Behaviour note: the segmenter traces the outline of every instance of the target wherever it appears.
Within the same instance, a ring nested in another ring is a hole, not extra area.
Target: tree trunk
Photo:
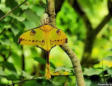
[[[86,40],[85,38],[85,43],[83,44],[85,44],[83,53],[81,62],[82,66],[88,67],[92,66],[97,63],[97,60],[92,58],[91,54],[92,56],[92,52],[94,44],[96,37],[96,33],[95,35],[93,29],[92,31],[88,31],[86,35],[87,35]]]
[[[78,0],[68,0],[68,1],[70,4],[79,15],[81,17],[82,17],[83,20],[85,24],[87,31],[87,35],[85,36],[87,36],[85,41],[85,45],[82,57],[82,62],[81,60],[82,66],[88,67],[92,66],[97,63],[98,63],[97,59],[93,59],[91,55],[92,55],[92,51],[93,47],[96,37],[98,34],[103,28],[110,20],[112,16],[112,1],[110,0],[107,1],[108,12],[110,12],[105,16],[104,17],[100,23],[96,28],[93,28],[91,23],[88,17],[85,12],[81,7],[78,2]]]

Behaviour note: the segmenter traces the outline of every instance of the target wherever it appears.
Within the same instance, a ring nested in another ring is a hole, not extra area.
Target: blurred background
[[[45,61],[42,57],[41,49],[33,46],[22,46],[18,44],[18,39],[20,35],[26,31],[41,25],[41,21],[40,23],[42,17],[45,12],[46,4],[46,0],[28,0],[28,1],[11,13],[11,14],[0,21],[0,86],[55,86],[76,86],[76,78],[72,75],[76,74],[74,73],[72,64],[69,58],[65,52],[58,46],[55,47],[51,50],[50,55],[51,72],[57,72],[59,76],[55,76],[50,80],[46,80],[41,77],[37,79],[38,78],[35,79],[36,76],[39,76],[44,74],[44,67]],[[95,35],[93,30],[88,30],[87,26],[85,21],[83,21],[84,17],[80,16],[76,10],[74,8],[74,1],[76,0],[59,0],[61,1],[56,0],[55,7],[56,5],[56,25],[57,27],[65,32],[68,38],[68,44],[73,51],[74,51],[78,58],[81,62],[82,68],[84,75],[86,86],[98,86],[98,83],[112,83],[112,21],[111,19],[102,24],[105,27],[102,27]],[[89,20],[94,31],[97,27],[102,21],[105,17],[105,16],[109,14],[107,0],[78,0],[78,2],[81,8],[85,13]],[[0,17],[1,17],[11,10],[13,8],[24,1],[25,0],[0,0]],[[66,74],[64,75],[63,73],[67,73],[67,76]]]

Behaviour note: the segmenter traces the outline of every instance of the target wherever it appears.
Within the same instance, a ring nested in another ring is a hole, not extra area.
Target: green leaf
[[[108,74],[112,75],[112,67],[107,70]]]
[[[46,63],[45,59],[44,59],[40,57],[34,57],[34,60],[38,61],[40,64],[45,64]]]
[[[25,79],[30,79],[34,77],[24,71],[22,73],[23,77],[27,78]]]
[[[5,14],[1,9],[0,12],[0,18],[5,15]]]
[[[112,56],[108,56],[102,59],[106,60],[111,61],[112,61]]]
[[[55,86],[65,86],[63,84],[66,82],[68,78],[64,76],[61,76],[61,79],[58,75],[56,78],[55,76],[52,82],[54,85]]]
[[[13,64],[9,62],[0,62],[0,64],[6,68],[11,71],[16,72],[16,70]]]
[[[10,74],[5,77],[9,80],[18,80],[19,78],[20,77],[15,74]]]
[[[90,81],[92,80],[85,79],[85,82],[86,86],[90,86],[92,82]]]
[[[90,76],[94,75],[98,75],[102,73],[102,69],[89,68],[87,69],[86,67],[84,70],[84,75]]]
[[[40,57],[34,57],[34,60],[38,61],[40,64],[46,64],[46,60]],[[51,67],[55,68],[55,66],[51,61],[50,63]]]
[[[11,8],[13,8],[18,5],[16,1],[14,0],[6,0],[6,5]]]
[[[23,31],[24,27],[25,27],[23,23],[15,19],[14,20],[12,23],[13,23],[12,27],[13,26],[11,29],[14,35],[15,36],[17,36],[19,33]],[[15,39],[16,39],[17,38],[15,38]]]
[[[17,0],[6,0],[5,2],[7,7],[8,7],[12,9],[18,5],[19,4],[15,1]],[[19,6],[17,9],[13,11],[14,14],[18,14],[16,13],[21,12],[21,10]]]
[[[98,83],[100,82],[94,82],[89,79],[85,79],[85,82],[86,86],[98,86]]]
[[[5,71],[0,70],[0,76],[5,76],[7,74],[3,72]]]
[[[20,76],[15,72],[11,72],[8,74],[7,75],[4,71],[0,70],[0,78],[4,78],[3,77],[9,80],[18,80]]]
[[[55,66],[51,61],[50,63],[51,67],[56,68]]]
[[[44,7],[37,5],[39,6],[34,6],[33,4],[32,9],[35,13],[36,11],[36,14],[40,17],[42,17],[43,13],[44,15],[45,9],[46,8],[42,8]],[[44,0],[44,1],[45,1],[46,0]],[[38,11],[37,12],[37,10],[38,10]]]
[[[61,71],[65,71],[69,72],[72,71],[68,68],[63,67],[59,67],[55,69],[55,72]]]
[[[40,85],[39,84],[39,82],[38,84],[36,80],[31,80],[26,82],[22,85],[25,86],[42,86]]]
[[[0,82],[0,86],[8,86],[5,84]]]
[[[26,18],[29,22],[32,22],[32,25],[33,23],[35,28],[39,23],[40,25],[40,18],[36,13],[31,10],[26,10],[24,13],[24,14]]]

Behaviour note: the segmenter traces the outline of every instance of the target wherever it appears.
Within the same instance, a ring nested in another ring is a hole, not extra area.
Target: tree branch
[[[23,2],[15,7],[10,11],[0,18],[0,21],[4,19],[6,17],[16,9],[22,5],[26,2],[28,1],[26,0],[23,1]]]
[[[43,80],[46,80],[45,77],[34,77],[29,79],[24,79],[25,80],[17,79],[17,81],[15,81],[15,82],[13,81],[13,83],[12,84],[9,84],[7,86],[12,86],[14,84],[18,85],[18,84],[24,83],[24,82],[31,81],[31,80],[36,80],[37,81],[37,80],[42,80],[43,79]],[[63,77],[64,76],[64,77],[67,77],[67,76],[74,76],[74,75],[52,75],[52,77],[59,76],[59,77]],[[6,77],[6,76],[1,76],[1,77]],[[49,81],[51,81],[49,80]],[[19,81],[18,80],[19,80]]]
[[[112,1],[110,0],[108,0],[108,11],[109,11],[108,15],[104,17],[104,18],[101,22],[96,28],[94,31],[96,35],[100,32],[103,28],[110,20],[112,16]]]
[[[65,0],[59,0],[61,1],[55,0],[55,9],[56,15],[60,10],[61,8],[64,1]]]
[[[55,26],[56,25],[55,20],[55,3],[54,5],[55,0],[47,0],[48,2],[48,7],[47,11],[50,19],[50,23]]]
[[[86,26],[87,30],[93,30],[91,23],[89,19],[86,14],[79,5],[78,2],[78,0],[74,0],[74,2],[72,6],[75,10],[82,18]]]
[[[20,81],[14,82],[13,83],[8,85],[8,86],[12,86],[12,84],[19,84],[23,83],[27,81],[36,80],[44,79],[44,77],[35,77],[37,78],[25,79]]]
[[[67,44],[62,45],[61,47],[66,53],[70,58],[73,65],[76,76],[78,86],[85,86],[84,79],[81,67],[80,63],[74,52],[71,50]]]
[[[101,31],[106,24],[110,21],[111,17],[111,15],[109,14],[106,16],[105,16],[101,23],[98,25],[94,31],[96,35]]]
[[[74,68],[74,70],[76,74],[76,78],[78,86],[85,86],[84,79],[81,67],[80,63],[73,51],[69,48],[67,44],[63,45],[61,47],[66,53],[70,58]],[[50,16],[50,21],[53,26],[55,26],[55,11],[54,0],[48,0],[48,13]]]

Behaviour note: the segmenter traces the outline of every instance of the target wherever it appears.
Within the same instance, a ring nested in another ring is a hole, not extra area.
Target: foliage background
[[[58,76],[54,77],[50,80],[45,80],[41,78],[40,78],[33,80],[31,79],[36,77],[35,76],[39,75],[39,71],[43,72],[44,74],[44,70],[39,69],[38,64],[45,64],[45,60],[41,58],[41,51],[39,48],[30,46],[22,46],[18,44],[18,39],[21,34],[25,31],[38,26],[42,24],[40,22],[45,10],[46,4],[45,0],[28,0],[26,3],[17,9],[3,20],[1,21],[0,22],[0,86],[7,86],[5,85],[21,82],[18,84],[14,84],[15,86],[19,85],[20,86],[33,86],[31,85],[38,86],[73,86],[77,83],[74,81],[76,81],[74,76]],[[105,25],[105,26],[100,32],[97,36],[94,45],[92,52],[92,57],[98,59],[99,63],[94,65],[90,68],[82,67],[83,69],[84,74],[86,83],[86,86],[97,86],[98,83],[101,83],[112,82],[112,28],[112,20]],[[81,60],[84,46],[84,42],[86,35],[86,28],[82,19],[72,7],[67,0],[64,0],[61,9],[56,15],[56,22],[57,28],[61,29],[67,34],[68,38],[68,43],[69,45],[73,50],[76,54],[79,59]],[[107,5],[107,0],[79,0],[79,3],[89,18],[94,28],[100,23],[104,16],[108,14]],[[57,46],[51,50],[50,56],[51,68],[52,71],[64,72],[68,72],[69,71],[73,74],[71,61],[70,60],[66,54],[61,48]],[[10,10],[22,2],[24,1],[22,0],[0,0],[0,18]],[[28,80],[23,83],[22,80],[25,80],[23,79]],[[25,62],[23,60],[24,58]]]

